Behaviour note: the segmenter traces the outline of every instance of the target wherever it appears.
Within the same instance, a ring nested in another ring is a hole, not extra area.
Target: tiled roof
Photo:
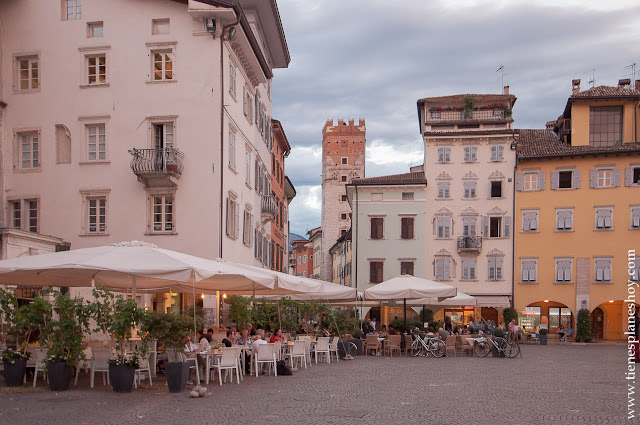
[[[559,139],[555,133],[549,130],[533,129],[522,129],[517,130],[519,134],[517,146],[518,157],[531,159],[539,157],[550,157],[571,156],[589,154],[617,153],[632,152],[640,153],[640,143],[626,143],[616,146],[603,146],[599,147],[589,146],[572,146],[566,145]]]
[[[443,136],[447,136],[470,135],[497,135],[501,134],[506,135],[511,135],[516,133],[516,130],[504,129],[497,129],[495,130],[463,130],[428,132],[423,133],[424,136],[436,136],[434,137]]]
[[[426,180],[424,172],[414,172],[402,174],[392,175],[375,177],[353,180],[350,185],[399,185],[422,184],[426,185]]]
[[[419,98],[418,103],[430,102],[445,103],[459,103],[463,104],[465,98],[470,97],[479,102],[498,101],[505,101],[510,100],[515,103],[516,99],[515,95],[509,94],[458,94],[452,95],[433,97],[429,97],[420,99]]]
[[[640,91],[628,88],[605,86],[597,86],[599,87],[594,87],[571,96],[572,99],[590,98],[613,97],[640,97]]]

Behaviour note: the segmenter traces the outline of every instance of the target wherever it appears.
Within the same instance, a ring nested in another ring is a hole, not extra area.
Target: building
[[[4,104],[2,130],[3,226],[60,237],[77,249],[127,240],[142,240],[166,248],[208,258],[218,257],[253,265],[270,265],[271,226],[276,218],[270,178],[273,135],[271,128],[271,83],[274,68],[286,68],[291,60],[275,1],[159,0],[126,1],[74,0],[0,2],[4,35],[1,42],[2,96]],[[171,304],[186,306],[191,298],[161,294],[152,298],[160,310]],[[205,299],[206,323],[215,321],[217,304],[214,297]],[[149,305],[151,296],[143,296],[145,305]]]
[[[272,129],[274,136],[274,141],[272,149],[271,168],[271,186],[275,201],[276,212],[274,221],[271,226],[271,250],[273,253],[272,269],[282,272],[287,272],[288,264],[288,244],[287,240],[288,230],[288,207],[289,203],[293,198],[289,199],[286,188],[287,183],[284,170],[285,159],[291,151],[291,147],[287,139],[281,123],[277,120],[271,120]],[[272,198],[265,198],[265,202]]]
[[[310,277],[313,273],[313,244],[307,239],[302,238],[291,241],[292,250],[290,256],[291,264],[293,269],[290,273],[297,276]]]
[[[515,165],[515,133],[513,129],[512,109],[517,98],[505,87],[504,94],[464,94],[420,99],[417,103],[420,132],[423,138],[425,150],[424,165],[425,176],[428,183],[426,190],[426,266],[425,277],[456,286],[460,291],[477,297],[480,308],[464,310],[465,305],[454,309],[447,309],[442,313],[451,316],[453,323],[460,325],[468,322],[469,318],[499,321],[501,309],[509,306],[512,292],[512,270],[513,240],[512,235],[513,187],[513,172]],[[436,319],[443,319],[442,315],[436,314]]]
[[[291,265],[291,261],[290,254],[292,250],[291,243],[292,240],[291,237],[293,235],[298,238],[302,238],[301,236],[294,234],[290,233],[289,209],[289,205],[296,195],[296,191],[294,186],[286,174],[284,178],[285,179],[284,190],[286,201],[286,220],[285,225],[287,238],[285,239],[287,250],[286,248],[285,253],[284,264],[288,264],[287,269],[287,273],[292,273]]]
[[[352,274],[353,276],[352,259],[352,246],[351,229],[339,237],[335,244],[330,248],[329,253],[331,255],[332,267],[331,282],[345,286],[353,287]]]
[[[323,232],[322,228],[318,227],[308,231],[307,233],[309,237],[309,242],[312,247],[313,254],[312,271],[311,277],[315,279],[321,279],[322,268],[325,266],[325,258],[329,261],[329,257],[324,257],[323,250]]]
[[[366,131],[365,120],[360,118],[357,125],[353,119],[349,119],[348,124],[341,120],[335,126],[333,120],[328,120],[323,128],[322,155],[322,249],[320,258],[314,257],[316,262],[322,266],[317,274],[322,280],[330,280],[332,267],[329,250],[340,236],[348,231],[351,225],[350,220],[351,210],[345,194],[345,185],[356,179],[365,178],[365,161]]]
[[[631,89],[623,79],[617,87],[600,86],[580,91],[580,80],[573,80],[573,95],[568,98],[564,112],[554,127],[557,133],[547,130],[519,130],[517,157],[515,220],[515,277],[514,304],[520,315],[521,323],[528,327],[538,326],[543,317],[547,318],[550,332],[555,333],[560,325],[575,327],[577,311],[587,307],[591,312],[593,330],[605,339],[622,339],[626,330],[627,307],[623,301],[628,299],[627,282],[638,278],[640,262],[634,259],[640,239],[640,117],[637,106],[640,101],[640,91]]]
[[[371,286],[402,274],[407,274],[423,277],[428,276],[425,258],[427,220],[425,212],[427,181],[422,170],[403,174],[352,180],[346,187],[347,198],[353,211],[352,225],[353,253],[356,262],[355,279],[357,291],[363,292]],[[374,307],[367,317],[376,317],[381,324],[389,324],[395,316],[402,317],[403,307]],[[412,310],[407,317],[411,318]]]

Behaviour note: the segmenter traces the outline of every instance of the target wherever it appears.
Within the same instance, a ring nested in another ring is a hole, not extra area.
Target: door
[[[604,314],[601,308],[597,307],[591,314],[592,320],[592,333],[597,334],[599,339],[603,340],[604,318]]]

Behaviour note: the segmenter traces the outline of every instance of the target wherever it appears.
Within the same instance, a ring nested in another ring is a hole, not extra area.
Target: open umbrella
[[[323,281],[317,281],[314,279],[309,279],[305,279],[314,282],[319,282],[321,287],[321,291],[309,292],[305,292],[287,295],[293,300],[345,300],[354,301],[356,298],[356,289],[350,287]],[[273,295],[265,297],[272,300],[278,299],[281,295]]]

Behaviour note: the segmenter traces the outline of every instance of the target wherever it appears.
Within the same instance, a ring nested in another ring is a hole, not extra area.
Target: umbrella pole
[[[197,328],[196,315],[196,305],[195,284],[195,277],[192,271],[192,281],[193,301],[193,310],[194,330],[194,337],[196,337]]]
[[[136,293],[136,276],[132,276],[132,298],[136,303],[137,305]]]
[[[404,313],[404,328],[406,334],[407,323],[406,312],[407,305],[406,307],[406,298],[403,299]]]

